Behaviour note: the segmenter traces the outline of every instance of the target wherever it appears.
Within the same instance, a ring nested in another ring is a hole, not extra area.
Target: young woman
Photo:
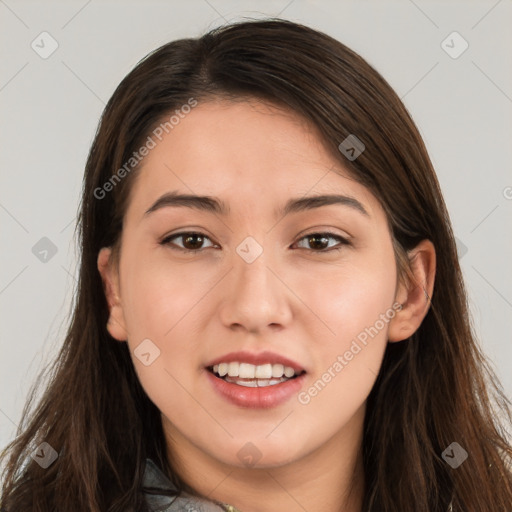
[[[106,107],[86,164],[80,217],[81,267],[73,318],[44,396],[26,418],[16,439],[6,448],[1,508],[5,512],[195,510],[375,512],[510,511],[512,507],[511,446],[505,429],[510,427],[510,409],[472,334],[464,286],[449,218],[427,150],[404,105],[383,78],[357,54],[323,33],[281,19],[231,24],[198,38],[170,42],[149,55],[122,81]]]

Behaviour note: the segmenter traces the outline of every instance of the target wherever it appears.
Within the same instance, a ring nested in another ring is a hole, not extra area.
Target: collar
[[[178,493],[176,487],[154,462],[151,458],[147,458],[145,468],[142,485],[145,498],[151,512],[186,512],[190,511],[205,512],[241,512],[233,506],[224,503],[202,499],[184,492]],[[173,491],[178,495],[172,496],[168,496],[164,494],[150,494],[145,491],[144,488],[166,491]]]

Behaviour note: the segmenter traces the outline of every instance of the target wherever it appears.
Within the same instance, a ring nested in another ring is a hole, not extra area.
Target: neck
[[[224,463],[212,457],[194,445],[178,431],[163,417],[164,430],[166,433],[169,456],[181,479],[205,497],[232,505],[244,512],[270,512],[276,510],[286,510],[290,512],[302,512],[316,510],[328,512],[361,512],[364,490],[364,475],[362,461],[362,437],[365,407],[362,407],[344,428],[338,432],[326,442],[300,459],[278,466],[263,468],[242,468]]]

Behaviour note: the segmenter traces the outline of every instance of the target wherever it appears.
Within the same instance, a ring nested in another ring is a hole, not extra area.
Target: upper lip
[[[281,364],[293,368],[296,374],[298,374],[306,370],[298,363],[288,358],[272,352],[270,351],[265,351],[256,353],[245,351],[238,351],[229,353],[214,359],[207,364],[206,368],[212,367],[216,364],[234,362],[241,362],[255,365],[272,364]]]

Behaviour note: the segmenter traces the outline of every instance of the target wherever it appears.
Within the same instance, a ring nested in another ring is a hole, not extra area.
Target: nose
[[[261,333],[268,329],[278,329],[288,325],[292,316],[290,299],[293,295],[283,281],[285,281],[268,257],[268,252],[264,251],[255,260],[249,263],[237,254],[234,258],[233,267],[225,282],[226,290],[220,312],[221,320],[226,327],[236,330],[245,330],[252,333]]]

